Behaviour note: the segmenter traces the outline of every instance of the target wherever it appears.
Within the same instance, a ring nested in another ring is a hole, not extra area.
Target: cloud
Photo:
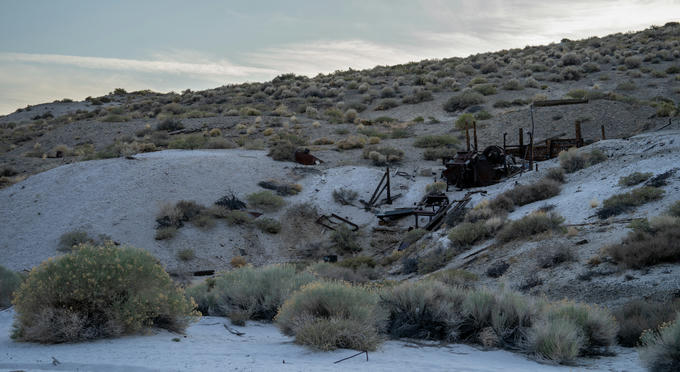
[[[362,40],[339,40],[315,41],[300,43],[294,43],[275,48],[269,48],[259,51],[245,54],[250,64],[263,66],[263,68],[312,76],[321,73],[332,72],[336,70],[352,68],[356,69],[371,68],[377,65],[396,64],[419,60],[423,57],[404,48]]]
[[[179,74],[206,75],[223,77],[242,78],[258,75],[269,75],[277,73],[270,69],[237,65],[231,63],[225,60],[205,63],[192,63],[169,60],[148,60],[113,58],[78,56],[51,54],[5,53],[0,53],[0,63],[32,63],[52,65],[67,65],[82,68],[106,70],[129,71],[152,73]]]

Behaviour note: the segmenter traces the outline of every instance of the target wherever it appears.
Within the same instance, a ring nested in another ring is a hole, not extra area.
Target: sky
[[[0,0],[0,116],[21,107],[66,98],[81,100],[88,96],[101,96],[119,87],[129,91],[147,89],[163,92],[214,88],[225,84],[269,80],[278,75],[291,72],[311,76],[350,68],[361,69],[434,58],[463,57],[477,53],[558,42],[563,38],[577,39],[619,32],[636,31],[680,19],[680,0],[635,0],[631,1],[583,0],[553,1],[501,0],[341,0],[252,0],[248,1],[188,0]]]

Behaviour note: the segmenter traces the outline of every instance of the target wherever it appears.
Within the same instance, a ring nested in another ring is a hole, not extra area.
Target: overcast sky
[[[105,1],[101,0],[0,0],[0,116],[25,106],[63,98],[81,100],[87,96],[100,96],[119,86],[128,90],[149,89],[162,92],[213,88],[229,83],[268,80],[282,73],[292,72],[311,76],[351,67],[357,69],[435,58],[465,56],[475,53],[558,42],[563,38],[575,39],[643,29],[680,19],[680,0],[603,1],[599,0],[538,1],[386,0],[288,0],[284,1],[136,0]]]

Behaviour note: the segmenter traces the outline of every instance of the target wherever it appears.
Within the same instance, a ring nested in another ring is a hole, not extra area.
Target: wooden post
[[[582,146],[581,124],[582,123],[578,120],[576,120],[575,123],[575,134],[578,145],[578,147]]]
[[[530,161],[529,170],[533,169],[534,159],[534,134],[532,131],[530,134]]]
[[[477,134],[476,125],[476,121],[473,121],[473,127],[474,145],[474,150],[477,151],[478,151],[478,145]]]
[[[601,125],[601,139],[604,140],[606,139],[605,133],[605,129],[604,125]]]
[[[390,187],[390,180],[389,167],[387,167],[386,170],[386,179],[387,197],[387,204],[392,204],[391,192]]]
[[[523,134],[523,128],[519,128],[519,140],[520,158],[521,156],[522,160],[527,160],[525,159],[524,158],[524,153]]]
[[[468,125],[467,121],[465,125],[466,137],[467,150],[469,153],[470,149],[470,138]]]

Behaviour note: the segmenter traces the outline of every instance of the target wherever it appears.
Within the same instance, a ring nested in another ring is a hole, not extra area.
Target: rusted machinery
[[[412,208],[399,208],[389,211],[387,211],[376,214],[383,224],[411,215],[415,215],[415,228],[419,228],[419,218],[424,216],[429,218],[427,223],[423,228],[429,231],[435,230],[443,224],[447,215],[454,214],[458,214],[462,215],[468,203],[470,202],[472,194],[480,192],[485,193],[485,191],[476,191],[466,193],[463,199],[450,201],[446,194],[439,192],[430,193],[425,196]]]
[[[447,186],[447,192],[449,184],[461,188],[487,186],[498,182],[503,178],[511,175],[519,171],[520,167],[515,162],[514,157],[508,156],[501,147],[492,145],[480,152],[473,150],[458,152],[455,157],[446,157],[442,158],[443,164],[446,168],[442,173],[441,177],[446,180]]]

